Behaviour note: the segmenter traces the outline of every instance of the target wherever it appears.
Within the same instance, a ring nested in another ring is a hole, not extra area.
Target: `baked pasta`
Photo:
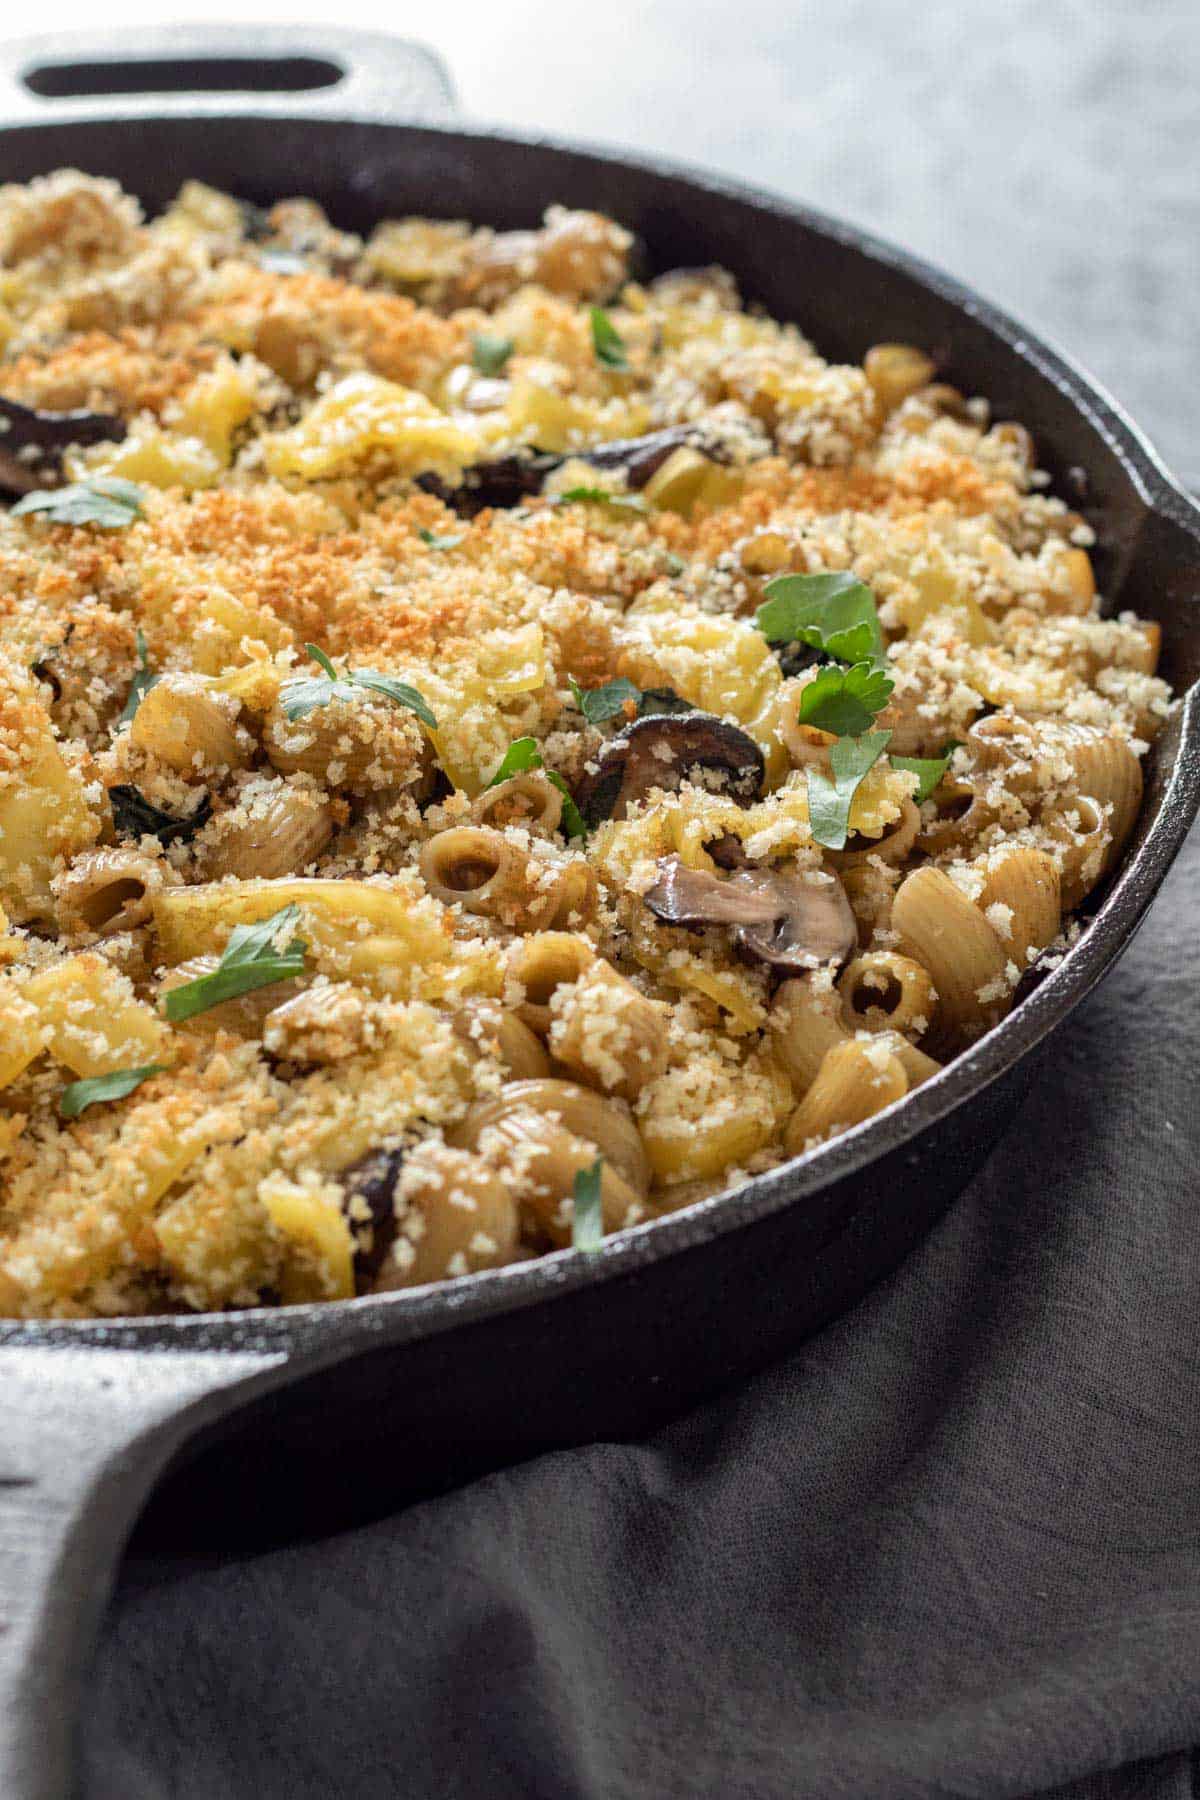
[[[153,222],[114,184],[65,171],[0,194],[0,970],[0,1312],[29,1317],[127,1314],[330,1300],[464,1275],[599,1238],[738,1184],[897,1103],[1011,1008],[1025,978],[1067,943],[1072,913],[1112,867],[1140,806],[1140,761],[1169,709],[1153,623],[1101,615],[1084,521],[1048,492],[1029,432],[946,385],[922,348],[877,344],[859,366],[828,364],[798,330],[743,305],[731,275],[711,267],[639,279],[632,237],[609,218],[551,207],[539,229],[503,233],[414,217],[383,222],[366,240],[339,230],[307,199],[259,210],[191,181]]]

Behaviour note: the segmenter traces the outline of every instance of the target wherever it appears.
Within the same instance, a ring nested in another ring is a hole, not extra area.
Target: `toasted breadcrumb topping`
[[[459,221],[387,219],[364,240],[298,198],[261,213],[194,181],[155,219],[113,183],[68,170],[0,192],[0,404],[0,480],[13,507],[0,510],[0,1313],[58,1318],[286,1304],[470,1275],[569,1243],[598,1158],[604,1230],[621,1229],[746,1181],[889,1104],[1004,1015],[1031,965],[1052,966],[1080,932],[1071,912],[1110,871],[1137,816],[1143,758],[1170,709],[1155,624],[1103,608],[1087,522],[1050,491],[1029,432],[945,384],[923,346],[875,345],[860,364],[830,364],[796,327],[742,306],[733,274],[709,268],[631,279],[632,234],[603,215],[551,206],[538,227],[501,233]],[[797,712],[821,646],[772,645],[754,620],[773,577],[849,572],[873,595],[892,688],[873,722],[889,743],[849,795],[843,844],[809,817],[814,777],[832,781],[834,736]],[[868,970],[873,1030],[842,999],[838,971],[851,954],[893,951],[927,979],[905,1015],[892,977]],[[20,409],[84,417],[53,450]],[[710,897],[687,911],[662,899],[665,870]],[[896,759],[947,759],[930,790]],[[836,913],[845,936],[805,951]]]

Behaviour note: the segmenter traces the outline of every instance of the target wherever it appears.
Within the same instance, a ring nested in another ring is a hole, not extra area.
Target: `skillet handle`
[[[297,115],[397,121],[430,121],[449,117],[457,110],[453,86],[443,61],[425,45],[384,33],[326,26],[246,26],[145,26],[40,34],[0,42],[0,122],[6,125],[65,119],[187,115]]]
[[[75,1790],[75,1739],[82,1689],[99,1623],[128,1532],[159,1473],[188,1438],[260,1389],[274,1385],[288,1362],[284,1355],[7,1346],[0,1350],[3,1431],[0,1435],[0,1794],[7,1800],[68,1800]]]

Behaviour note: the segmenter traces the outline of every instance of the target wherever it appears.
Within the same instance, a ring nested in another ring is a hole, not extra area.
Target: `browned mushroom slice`
[[[858,942],[856,920],[840,882],[835,876],[819,882],[779,869],[745,869],[727,878],[688,868],[677,856],[660,859],[658,881],[643,896],[645,905],[664,923],[694,928],[715,925],[731,926],[736,946],[745,954],[782,975],[801,973],[827,964],[841,964]]]
[[[418,477],[418,485],[442,499],[462,516],[471,517],[485,508],[509,509],[543,492],[545,478],[568,460],[565,455],[537,451],[524,454],[513,453],[465,468],[461,486],[451,488],[431,474]],[[677,448],[691,446],[714,462],[729,462],[729,452],[704,427],[689,425],[667,428],[635,438],[611,440],[577,449],[570,454],[601,472],[622,470],[629,489],[642,488]]]
[[[748,860],[741,839],[732,833],[725,832],[715,839],[705,843],[704,848],[711,860],[721,869],[727,872],[734,872],[746,868]]]
[[[61,476],[61,455],[68,447],[123,439],[127,433],[124,422],[117,416],[81,410],[62,412],[41,412],[0,396],[0,491],[21,495]]]
[[[462,484],[453,488],[432,474],[417,477],[417,485],[441,499],[462,517],[470,518],[486,508],[506,509],[514,507],[533,496],[541,494],[545,477],[560,466],[564,457],[551,453],[534,452],[526,455],[511,454],[483,463],[472,465],[464,470]]]
[[[705,786],[748,806],[761,791],[765,770],[762,752],[746,732],[707,712],[691,711],[682,715],[653,714],[630,723],[598,751],[593,771],[585,775],[576,792],[576,801],[589,828],[608,818],[624,819],[628,806],[655,788],[671,792],[692,776],[699,776]]]
[[[630,489],[641,489],[677,449],[690,446],[714,462],[729,463],[729,451],[702,426],[684,425],[670,427],[634,438],[609,440],[575,452],[579,458],[598,470],[622,470]]]
[[[398,1223],[395,1212],[395,1193],[406,1152],[406,1145],[372,1149],[338,1176],[344,1190],[344,1209],[355,1246],[354,1267],[356,1293],[361,1294],[370,1290],[378,1277],[395,1240]]]

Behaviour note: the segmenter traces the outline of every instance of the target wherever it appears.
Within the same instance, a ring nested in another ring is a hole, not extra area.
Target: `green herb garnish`
[[[676,577],[682,575],[688,566],[685,560],[675,552],[669,550],[666,554],[666,565],[669,574]]]
[[[42,514],[53,523],[72,525],[94,524],[105,529],[123,529],[143,515],[143,492],[135,483],[119,477],[96,477],[53,490],[35,490],[27,494],[10,509],[14,515]]]
[[[258,924],[235,927],[216,970],[167,991],[164,1004],[167,1018],[177,1023],[222,1003],[265,986],[304,974],[305,941],[293,937],[282,952],[276,948],[276,940],[300,920],[300,906],[292,903]]]
[[[146,800],[137,787],[130,784],[116,784],[107,791],[117,837],[137,839],[147,835],[155,837],[164,846],[177,842],[188,842],[205,825],[212,814],[212,801],[207,791],[202,795],[198,805],[191,814],[181,817],[165,812]]]
[[[648,501],[641,494],[614,492],[592,485],[578,485],[551,496],[553,504],[575,503],[603,505],[639,513],[648,513],[651,509]]]
[[[326,653],[317,646],[310,643],[305,645],[306,653],[326,672],[320,677],[301,677],[283,684],[279,700],[289,721],[304,718],[318,708],[338,699],[355,698],[357,689],[366,689],[378,693],[411,710],[431,730],[437,729],[437,721],[426,701],[417,689],[374,670],[347,671],[340,677]]]
[[[877,713],[886,705],[895,684],[884,671],[864,662],[847,669],[833,665],[824,666],[801,690],[797,713],[798,721],[840,737],[856,737],[868,729]]]
[[[578,709],[591,724],[600,725],[623,713],[627,701],[635,702],[637,719],[653,716],[674,715],[697,710],[693,704],[680,696],[671,688],[640,689],[626,678],[619,678],[596,689],[585,690],[571,677],[570,686]]]
[[[813,840],[835,851],[844,848],[848,834],[850,808],[859,784],[887,746],[892,734],[889,730],[879,730],[860,737],[842,736],[830,749],[831,780],[816,768],[809,767],[807,778],[810,825]]]
[[[509,337],[482,333],[472,336],[472,363],[481,374],[491,377],[500,376],[515,348],[515,342]]]
[[[960,747],[958,741],[952,740],[947,743],[941,756],[936,758],[912,758],[893,755],[890,760],[893,768],[915,775],[919,781],[915,798],[918,805],[929,798],[944,776],[956,749]]]
[[[75,1119],[88,1107],[97,1103],[122,1099],[151,1077],[163,1071],[166,1065],[153,1064],[140,1067],[115,1071],[95,1077],[82,1079],[69,1084],[59,1096],[59,1112],[64,1119]]]
[[[426,528],[420,528],[419,535],[424,543],[431,549],[437,551],[446,551],[457,547],[464,541],[465,533],[450,534],[440,535]]]
[[[125,723],[133,718],[143,698],[158,683],[159,677],[150,672],[144,633],[140,627],[136,630],[136,644],[138,663],[124,708],[120,716],[120,722]]]
[[[593,306],[590,310],[591,335],[596,359],[607,368],[618,371],[626,371],[628,366],[625,343],[606,312],[602,308]]]
[[[597,1250],[602,1244],[604,1235],[601,1197],[603,1158],[598,1155],[593,1164],[576,1172],[573,1179],[572,1243],[574,1248],[589,1252]]]
[[[804,575],[783,575],[772,580],[764,587],[765,601],[756,614],[756,624],[772,644],[798,642],[817,648],[838,661],[852,666],[863,662],[880,669],[886,661],[873,590],[847,571]]]
[[[532,735],[513,741],[488,785],[494,787],[516,775],[532,769],[541,769],[563,797],[562,820],[563,829],[568,838],[587,837],[587,827],[564,779],[559,773],[546,769],[538,742]]]
[[[574,678],[570,678],[570,687],[578,709],[590,724],[600,725],[623,713],[627,703],[640,704],[643,694],[631,681],[621,677],[591,690],[582,689]]]

